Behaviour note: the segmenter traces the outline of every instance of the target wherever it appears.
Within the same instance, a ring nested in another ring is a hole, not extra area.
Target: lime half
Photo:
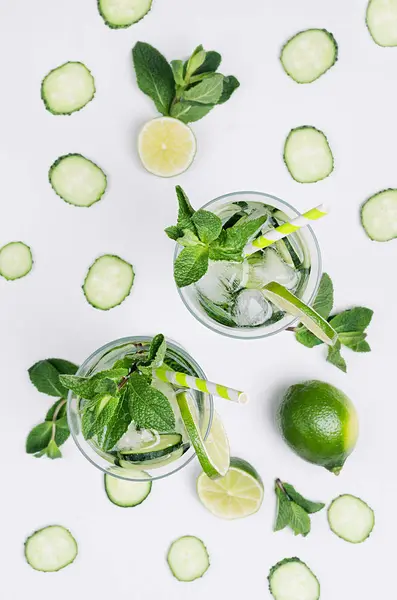
[[[143,127],[139,135],[138,146],[138,150],[141,161],[146,170],[155,175],[162,177],[171,177],[179,175],[188,169],[193,161],[196,151],[196,139],[190,127],[178,120],[168,117],[160,117],[147,122]]]
[[[299,318],[300,322],[321,341],[331,346],[335,344],[338,338],[338,334],[328,322],[318,313],[292,293],[281,284],[274,282],[269,282],[262,290],[266,298],[279,308],[291,315]]]
[[[230,468],[225,476],[215,481],[210,479],[204,472],[199,476],[197,482],[197,489],[199,497],[203,505],[213,514],[218,517],[231,520],[246,517],[258,511],[263,501],[264,489],[262,481],[259,475],[253,467],[247,462],[238,458],[231,458],[230,463]]]
[[[209,478],[214,479],[224,476],[227,472],[230,464],[230,453],[228,440],[222,423],[217,413],[214,413],[210,434],[205,442],[196,419],[196,412],[192,397],[188,392],[182,392],[177,395],[177,400],[182,418],[191,442],[195,450],[202,468],[205,473]]]

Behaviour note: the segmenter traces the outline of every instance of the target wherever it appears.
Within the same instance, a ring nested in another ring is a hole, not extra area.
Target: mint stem
[[[59,404],[55,411],[52,420],[52,432],[51,441],[55,441],[56,427],[56,421],[59,413],[62,408],[66,403],[66,398],[59,403]]]
[[[288,494],[285,489],[282,482],[278,477],[275,481],[275,485],[289,498]]]

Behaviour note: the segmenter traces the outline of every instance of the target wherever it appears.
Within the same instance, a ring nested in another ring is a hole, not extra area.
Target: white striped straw
[[[192,376],[187,375],[183,373],[171,371],[163,368],[153,369],[153,374],[161,380],[172,384],[221,397],[228,400],[242,404],[246,404],[248,401],[248,395],[240,391],[230,388]]]

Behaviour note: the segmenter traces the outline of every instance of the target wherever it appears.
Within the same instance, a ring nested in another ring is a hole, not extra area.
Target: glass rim
[[[190,449],[194,452],[185,461],[174,469],[166,473],[158,475],[153,475],[149,474],[149,478],[145,480],[124,477],[118,472],[109,470],[113,466],[109,464],[109,468],[104,468],[90,457],[82,446],[72,425],[72,418],[71,413],[74,394],[69,390],[67,398],[67,418],[70,431],[75,444],[84,457],[94,466],[105,474],[112,476],[125,481],[153,481],[163,479],[180,471],[198,456],[191,443]],[[132,343],[136,341],[147,342],[152,340],[154,336],[128,336],[116,339],[103,345],[89,355],[79,367],[75,376],[80,376],[89,363],[93,359],[98,355],[102,355],[114,346],[122,345],[126,343]],[[187,352],[185,348],[172,339],[166,338],[167,344],[176,350],[182,352],[190,364],[196,369],[198,374],[202,379],[206,379],[206,375],[201,367],[193,357]],[[208,397],[209,407],[209,415],[208,424],[203,439],[207,439],[211,429],[214,413],[214,403],[212,394],[204,394]],[[87,440],[84,441],[88,444]]]
[[[244,330],[245,328],[230,327],[226,329],[222,330],[213,325],[210,319],[206,320],[199,312],[194,311],[185,298],[184,288],[180,288],[176,285],[178,293],[184,305],[192,316],[203,325],[215,333],[230,338],[245,341],[262,339],[273,336],[296,324],[300,318],[291,316],[289,321],[279,328],[268,332],[264,329],[257,335],[251,335],[247,336],[235,334],[233,330]],[[200,209],[207,209],[216,202],[229,199],[236,196],[247,195],[270,198],[291,210],[297,217],[301,214],[294,206],[274,195],[257,191],[242,190],[232,192],[218,196],[200,207]],[[317,277],[313,287],[313,290],[307,302],[310,306],[316,296],[322,275],[322,259],[321,252],[317,238],[312,227],[308,224],[304,229],[308,232],[312,239],[317,255]],[[176,242],[173,261],[175,261],[182,247]],[[263,204],[263,200],[260,200]]]

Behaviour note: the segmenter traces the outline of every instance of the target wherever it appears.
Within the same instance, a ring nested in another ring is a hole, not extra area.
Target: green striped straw
[[[228,400],[242,404],[246,404],[248,401],[248,395],[240,391],[230,388],[205,380],[179,372],[170,371],[164,368],[158,368],[153,370],[153,374],[161,380],[168,383],[186,388],[193,389],[205,393],[221,397]]]
[[[250,243],[244,248],[244,255],[248,256],[256,252],[260,249],[267,247],[286,236],[297,231],[301,228],[308,225],[312,221],[317,220],[327,215],[329,211],[327,207],[323,204],[322,204],[293,219],[293,220],[267,232]]]

